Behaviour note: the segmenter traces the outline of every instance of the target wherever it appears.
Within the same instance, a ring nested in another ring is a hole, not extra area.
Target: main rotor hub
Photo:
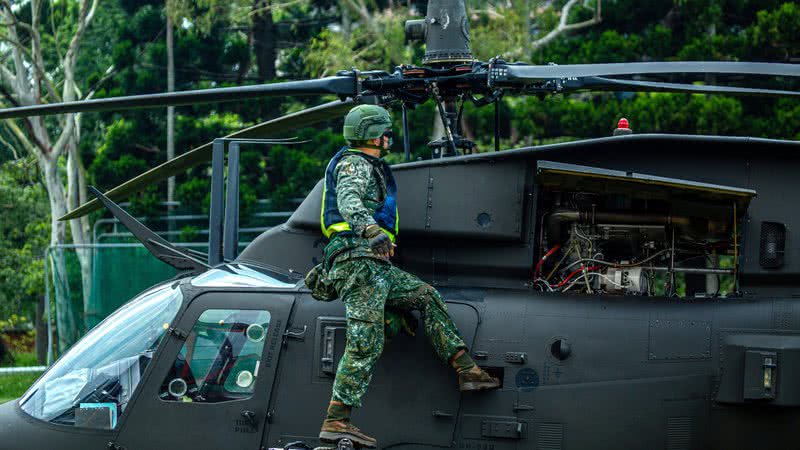
[[[426,65],[449,65],[455,63],[473,62],[474,58],[471,52],[467,15],[464,0],[429,0],[426,18],[406,21],[405,30],[407,40],[420,40],[425,39],[426,51],[422,63]]]

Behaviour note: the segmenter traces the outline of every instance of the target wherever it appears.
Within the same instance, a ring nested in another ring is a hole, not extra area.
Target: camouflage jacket
[[[363,237],[364,230],[368,226],[376,223],[373,217],[375,213],[382,205],[386,196],[386,178],[378,159],[374,157],[375,163],[371,162],[372,158],[366,158],[356,155],[342,157],[335,169],[337,200],[337,206],[341,215],[350,226],[353,233],[348,235],[335,235],[325,249],[325,258],[328,265],[332,265],[333,261],[327,261],[332,256],[336,256],[337,262],[357,257],[369,257],[381,259],[371,251],[367,239]]]

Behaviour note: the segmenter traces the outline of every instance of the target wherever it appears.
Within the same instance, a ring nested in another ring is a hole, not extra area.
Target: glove
[[[369,245],[373,252],[379,256],[386,259],[394,255],[394,245],[391,241],[390,237],[376,224],[368,225],[364,232],[364,237],[368,239]]]
[[[390,339],[396,337],[402,332],[413,338],[416,334],[416,330],[418,326],[418,320],[411,312],[390,307],[386,307],[384,312],[385,334],[385,338]]]

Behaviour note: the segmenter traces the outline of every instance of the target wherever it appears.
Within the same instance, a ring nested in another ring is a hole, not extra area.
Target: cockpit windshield
[[[246,265],[233,263],[220,268],[215,268],[207,271],[191,280],[192,286],[205,287],[256,287],[279,288],[293,288],[297,280],[293,280],[289,277],[274,271],[260,271]]]
[[[20,401],[21,408],[33,417],[54,423],[94,428],[113,429],[116,425],[117,417],[123,412],[156,348],[180,309],[182,298],[181,291],[177,284],[172,283],[158,286],[145,292],[122,307],[92,330],[61,357],[26,393]]]

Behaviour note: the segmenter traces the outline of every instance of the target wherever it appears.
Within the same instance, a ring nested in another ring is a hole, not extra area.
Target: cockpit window
[[[212,309],[204,311],[195,323],[173,365],[172,369],[163,381],[160,393],[161,400],[188,403],[214,403],[246,399],[252,395],[259,372],[260,362],[270,321],[269,311],[249,310]]]
[[[98,325],[61,357],[26,393],[20,401],[21,408],[33,417],[58,424],[92,428],[111,429],[116,428],[117,418],[125,409],[157,347],[180,308],[182,300],[181,290],[177,285],[165,284],[147,291],[125,305]]]

